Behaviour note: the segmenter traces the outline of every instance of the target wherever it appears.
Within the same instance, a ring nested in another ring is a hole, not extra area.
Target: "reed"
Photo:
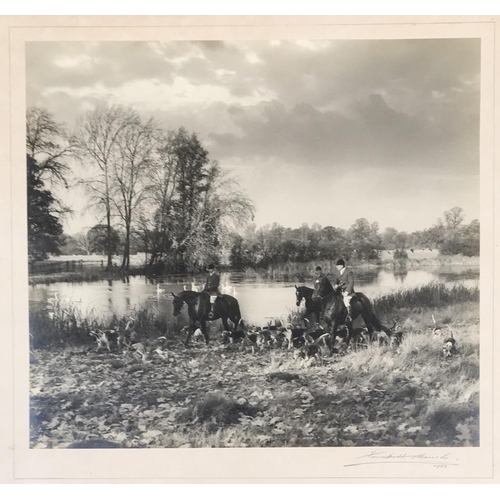
[[[410,289],[404,289],[378,297],[373,301],[374,310],[380,314],[388,313],[394,310],[403,308],[410,309],[437,308],[464,302],[479,302],[480,293],[478,287],[471,288],[463,285],[457,285],[450,287],[442,283],[433,283]]]

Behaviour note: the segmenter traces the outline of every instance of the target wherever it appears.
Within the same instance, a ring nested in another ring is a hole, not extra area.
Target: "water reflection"
[[[102,317],[114,314],[125,315],[148,304],[157,308],[159,314],[166,316],[169,321],[173,321],[172,312],[171,293],[178,293],[183,290],[201,287],[205,279],[205,275],[197,276],[167,276],[155,281],[140,276],[92,283],[57,283],[30,287],[29,293],[30,309],[50,308],[51,301],[61,301],[61,305],[71,304],[85,315],[91,314]],[[265,323],[269,318],[286,317],[290,311],[295,309],[295,284],[313,286],[313,278],[288,275],[271,279],[258,274],[250,276],[239,273],[222,273],[221,282],[230,294],[237,297],[244,318],[255,323]],[[378,269],[356,270],[356,289],[363,292],[372,298],[403,288],[409,288],[437,281],[447,283],[461,283],[467,286],[478,285],[479,269],[436,268],[421,269]]]

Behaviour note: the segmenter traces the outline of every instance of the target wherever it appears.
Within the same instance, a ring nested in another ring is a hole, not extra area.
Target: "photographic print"
[[[479,442],[479,156],[480,43],[478,39],[423,39],[419,40],[311,40],[127,42],[31,42],[26,45],[28,213],[29,221],[31,372],[31,446],[42,447],[478,446]]]
[[[201,477],[198,465],[188,473],[174,457],[199,456],[208,477],[244,477],[230,467],[225,451],[251,465],[252,477],[288,477],[284,461],[271,473],[261,467],[275,453],[313,457],[297,477],[353,477],[379,473],[394,464],[390,477],[457,475],[470,460],[482,463],[491,432],[490,359],[494,344],[484,325],[491,325],[492,274],[492,246],[483,244],[492,225],[484,216],[493,199],[488,167],[485,86],[491,79],[491,44],[478,31],[432,30],[428,35],[396,29],[387,36],[322,27],[292,31],[265,29],[258,31],[228,25],[227,32],[205,28],[164,32],[153,27],[134,32],[115,27],[84,31],[62,26],[56,37],[36,31],[29,37],[14,29],[11,44],[23,58],[22,87],[13,105],[20,121],[15,147],[21,146],[20,131],[25,133],[25,151],[12,153],[24,171],[25,199],[25,248],[15,258],[25,266],[26,302],[24,345],[27,414],[16,425],[26,465],[18,466],[19,477],[30,477],[30,467],[38,468],[37,477],[85,477],[106,462],[106,453],[132,454],[147,449],[149,458],[169,456],[169,477]],[[69,457],[64,469],[80,457],[78,449],[97,457],[74,476],[41,470],[43,457]],[[133,475],[131,462],[119,477],[144,477],[147,459]]]

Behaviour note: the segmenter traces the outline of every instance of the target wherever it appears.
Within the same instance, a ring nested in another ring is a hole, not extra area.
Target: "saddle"
[[[210,295],[211,308],[213,313],[217,313],[225,308],[228,309],[229,305],[227,301],[222,295],[223,294],[218,294],[216,295]]]

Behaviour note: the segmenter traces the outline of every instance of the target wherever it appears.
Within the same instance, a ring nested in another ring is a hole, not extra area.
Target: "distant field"
[[[100,263],[102,260],[106,265],[107,261],[107,255],[102,255],[93,254],[91,255],[67,255],[53,256],[48,259],[50,261],[56,261],[60,262],[71,261],[76,261],[93,262]],[[143,265],[145,261],[145,253],[140,253],[138,254],[130,256],[130,261],[132,265]],[[120,265],[122,260],[122,256],[118,256],[114,255],[113,258],[113,263]]]
[[[428,249],[414,249],[413,253],[410,249],[406,250],[408,256],[407,260],[409,265],[415,264],[432,265],[453,265],[474,266],[479,265],[479,257],[468,257],[461,255],[441,255],[437,249],[432,250]],[[381,252],[380,258],[383,263],[394,262],[394,251],[389,251],[385,250]]]
[[[407,249],[408,259],[413,260],[417,260],[437,258],[439,255],[439,251],[436,249],[432,250],[428,249],[414,249],[414,251],[408,250]],[[390,260],[394,260],[394,251],[390,251],[384,250],[381,254],[381,258],[383,261]]]

